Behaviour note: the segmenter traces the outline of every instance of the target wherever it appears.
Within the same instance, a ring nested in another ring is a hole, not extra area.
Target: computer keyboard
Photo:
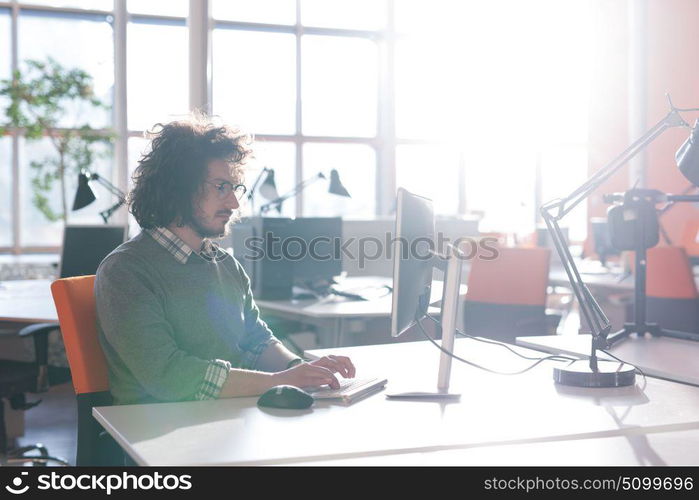
[[[357,400],[382,389],[387,384],[387,379],[383,378],[351,378],[343,379],[339,379],[340,389],[333,389],[328,386],[319,387],[305,388],[315,399],[319,399],[340,400],[346,404],[349,404]]]

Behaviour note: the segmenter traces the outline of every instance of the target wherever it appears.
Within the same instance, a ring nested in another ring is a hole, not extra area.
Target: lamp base
[[[597,361],[598,366],[596,370],[592,370],[589,365],[589,360],[577,360],[572,362],[563,368],[554,368],[554,378],[555,382],[563,385],[570,386],[593,388],[621,387],[635,384],[635,368],[628,364],[612,361]]]

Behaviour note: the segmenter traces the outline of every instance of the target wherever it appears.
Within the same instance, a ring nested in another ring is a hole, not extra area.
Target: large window
[[[95,90],[102,99],[127,108],[89,116],[92,126],[116,128],[121,144],[112,157],[96,163],[92,168],[124,188],[147,144],[142,135],[155,124],[187,115],[191,106],[190,88],[207,87],[204,106],[226,121],[256,135],[257,149],[247,181],[250,186],[264,166],[275,170],[279,194],[284,194],[303,181],[336,170],[352,198],[342,198],[328,193],[328,181],[319,180],[283,205],[281,215],[341,215],[355,219],[393,214],[395,189],[400,186],[434,199],[438,214],[455,217],[471,212],[484,213],[481,229],[525,233],[533,231],[540,203],[566,194],[585,179],[587,170],[587,90],[589,82],[589,4],[584,0],[504,0],[496,2],[441,0],[208,0],[211,20],[205,27],[188,18],[191,0],[0,0],[0,79],[9,77],[12,66],[28,58],[54,57],[64,65],[84,68],[95,78]],[[27,144],[16,130],[0,140],[0,251],[56,250],[60,244],[60,223],[49,223],[32,204],[30,162],[49,152],[46,140]],[[208,29],[211,59],[206,75],[190,74],[191,36]],[[100,223],[98,212],[115,201],[100,191],[98,202],[69,216],[70,223]],[[581,206],[567,220],[573,240],[585,237],[585,207]],[[116,24],[122,6],[126,9],[122,31]],[[254,199],[253,212],[266,200]],[[126,101],[113,100],[124,90]],[[123,208],[116,221],[127,219]],[[122,72],[115,62],[126,61]]]

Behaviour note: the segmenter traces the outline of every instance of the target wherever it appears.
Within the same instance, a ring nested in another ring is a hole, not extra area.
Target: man
[[[340,387],[334,373],[347,377],[355,376],[355,368],[347,357],[332,356],[306,363],[284,347],[261,319],[251,293],[250,281],[239,263],[209,239],[225,235],[228,222],[239,207],[239,197],[246,191],[242,183],[244,164],[251,154],[249,138],[226,126],[217,126],[204,117],[198,117],[157,126],[151,134],[151,150],[141,158],[133,177],[134,186],[129,196],[129,208],[142,229],[140,234],[117,248],[102,262],[97,272],[95,286],[98,335],[108,363],[111,391],[116,404],[209,399],[257,395],[276,385],[315,386],[328,384],[333,388]]]

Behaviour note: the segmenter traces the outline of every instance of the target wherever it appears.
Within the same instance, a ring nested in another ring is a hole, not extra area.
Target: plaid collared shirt
[[[161,228],[147,229],[146,232],[150,235],[169,252],[170,252],[177,261],[183,264],[186,264],[190,256],[195,251],[190,247],[180,238],[166,228]],[[204,239],[198,255],[209,261],[219,261],[227,257],[228,253],[221,249],[219,245],[209,239]]]
[[[225,360],[215,359],[210,362],[199,388],[194,397],[197,400],[216,399],[219,395],[231,369],[231,363]],[[166,228],[156,228],[145,230],[180,263],[186,264],[190,256],[194,251],[180,238]],[[206,260],[216,262],[225,258],[229,255],[218,246],[215,242],[205,239],[198,254]]]

